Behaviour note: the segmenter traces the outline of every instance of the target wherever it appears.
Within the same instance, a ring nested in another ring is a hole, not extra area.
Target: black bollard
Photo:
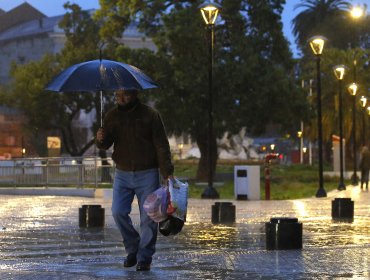
[[[332,201],[332,218],[335,219],[344,219],[353,220],[354,214],[354,201],[351,201],[351,198],[334,198],[336,199]]]
[[[104,227],[105,219],[105,212],[104,208],[101,207],[101,205],[82,205],[82,208],[79,208],[79,227],[90,228]]]
[[[235,221],[235,206],[234,204],[233,206],[231,202],[216,202],[215,205],[212,205],[212,223],[216,223],[214,224],[221,223],[234,223]]]
[[[270,221],[265,224],[266,238],[266,250],[279,250],[298,249],[302,249],[302,232],[303,230],[302,223],[299,223],[297,218],[288,218],[283,217],[279,218],[271,218]]]

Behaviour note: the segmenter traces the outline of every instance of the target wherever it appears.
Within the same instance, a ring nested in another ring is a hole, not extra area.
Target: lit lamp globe
[[[333,70],[336,78],[338,79],[336,80],[343,80],[346,70],[346,66],[344,65],[338,65],[334,66]]]
[[[348,91],[350,95],[355,96],[356,96],[358,88],[357,84],[355,83],[353,83],[348,86]]]
[[[355,19],[358,19],[363,17],[365,13],[366,9],[366,5],[365,5],[362,7],[358,5],[357,6],[353,6],[351,10],[350,11],[351,17]]]
[[[326,39],[325,37],[321,36],[315,36],[309,39],[309,44],[314,54],[314,55],[319,56],[322,54]]]
[[[199,6],[202,16],[204,20],[207,25],[213,25],[215,22],[217,18],[219,11],[221,7],[220,5],[215,3],[205,2],[205,3]]]
[[[367,98],[365,96],[361,96],[360,100],[361,104],[361,107],[365,108],[367,103]]]

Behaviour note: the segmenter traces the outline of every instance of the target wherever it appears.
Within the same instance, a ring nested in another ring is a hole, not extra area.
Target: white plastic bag
[[[143,206],[144,210],[151,219],[156,222],[160,222],[163,221],[168,217],[167,213],[167,209],[169,202],[169,195],[168,188],[163,186],[161,186],[161,187],[152,193],[145,199],[144,204]]]
[[[173,217],[181,219],[182,221],[186,221],[187,206],[188,200],[188,183],[184,183],[175,178],[176,179],[170,179],[169,182],[169,187],[168,187],[170,195],[170,202],[167,211],[168,214],[173,216]]]

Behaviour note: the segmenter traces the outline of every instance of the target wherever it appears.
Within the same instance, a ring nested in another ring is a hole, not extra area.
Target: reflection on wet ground
[[[40,196],[35,197],[15,196],[0,196],[0,279],[164,279],[168,278],[183,279],[370,279],[370,194],[363,192],[355,197],[355,216],[352,222],[333,220],[331,216],[331,197],[320,199],[311,199],[288,201],[232,201],[236,206],[236,223],[228,225],[211,224],[211,206],[216,201],[208,200],[189,200],[188,222],[182,232],[176,236],[170,237],[159,236],[156,254],[153,261],[152,272],[137,272],[133,269],[123,269],[124,251],[119,233],[116,228],[110,213],[110,199]],[[270,251],[265,250],[265,223],[272,217],[297,217],[303,224],[303,250],[292,250]],[[106,210],[106,225],[104,229],[79,229],[78,224],[78,208],[84,204],[101,204]],[[135,225],[138,226],[138,211],[135,207],[133,214]]]

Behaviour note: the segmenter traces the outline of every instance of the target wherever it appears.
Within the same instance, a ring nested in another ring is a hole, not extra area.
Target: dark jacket
[[[369,170],[370,168],[370,151],[366,149],[366,150],[361,153],[360,168],[363,170]]]
[[[160,172],[163,177],[167,177],[173,174],[174,168],[171,161],[171,154],[168,140],[162,120],[158,112],[152,108],[144,104],[138,100],[135,104],[128,108],[117,106],[110,110],[106,115],[104,122],[104,131],[105,133],[103,142],[96,141],[97,147],[101,149],[107,149],[114,143],[112,157],[118,169],[126,171],[137,171],[160,167]]]

